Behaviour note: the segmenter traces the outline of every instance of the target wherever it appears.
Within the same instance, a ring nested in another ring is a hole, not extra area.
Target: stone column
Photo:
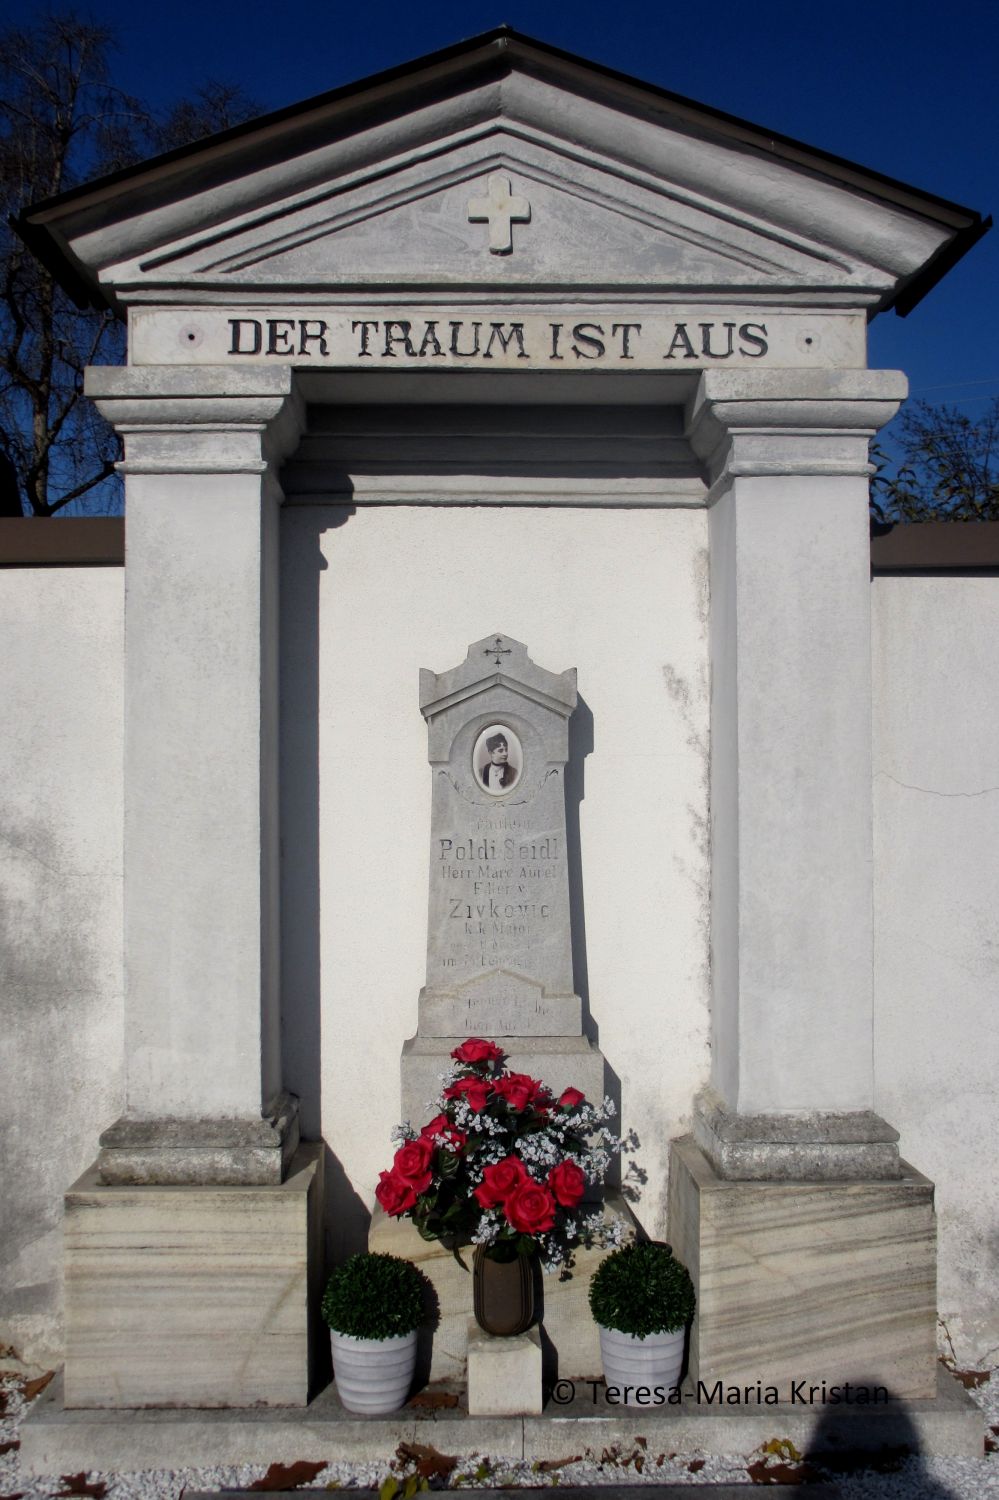
[[[669,1236],[700,1270],[700,1310],[692,1357],[703,1375],[755,1381],[771,1368],[775,1379],[881,1373],[899,1394],[928,1394],[932,1384],[933,1280],[932,1187],[898,1160],[897,1133],[873,1110],[871,702],[868,443],[906,395],[904,376],[885,371],[705,371],[688,412],[688,437],[707,470],[710,489],[712,721],[712,1076],[695,1105],[694,1138],[673,1148]],[[764,1358],[751,1329],[764,1308],[774,1313]],[[878,1347],[865,1345],[864,1322],[882,1330]],[[720,1335],[722,1282],[727,1282],[726,1332]]]
[[[90,369],[86,388],[125,439],[126,519],[125,815],[126,1113],[102,1136],[98,1163],[67,1192],[65,1211],[66,1323],[65,1403],[70,1407],[302,1405],[323,1376],[317,1323],[321,1270],[322,1146],[298,1144],[297,1102],[282,1091],[280,1047],[278,868],[278,463],[301,432],[301,412],[289,369],[127,368]]]
[[[124,869],[127,1113],[103,1136],[99,1166],[104,1182],[279,1182],[297,1141],[297,1106],[282,1092],[280,1055],[277,806],[277,692],[278,486],[273,467],[298,439],[300,416],[289,369],[99,368],[88,371],[87,390],[124,438],[127,508]]]

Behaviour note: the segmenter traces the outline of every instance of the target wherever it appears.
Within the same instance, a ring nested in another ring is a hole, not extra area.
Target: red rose
[[[486,1106],[492,1085],[487,1081],[476,1077],[465,1077],[457,1080],[445,1090],[445,1097],[450,1099],[464,1096],[472,1109],[477,1112],[481,1112]]]
[[[558,1104],[567,1109],[575,1109],[581,1104],[585,1102],[585,1095],[576,1088],[569,1087],[559,1096]]]
[[[511,1073],[496,1080],[494,1086],[498,1094],[505,1099],[513,1109],[523,1110],[540,1100],[547,1098],[547,1091],[542,1084],[528,1075],[520,1073]]]
[[[400,1216],[414,1207],[417,1199],[417,1191],[412,1183],[399,1175],[395,1168],[390,1172],[382,1171],[375,1192],[376,1200],[390,1216]]]
[[[510,1192],[503,1205],[504,1212],[511,1225],[520,1233],[533,1234],[550,1229],[554,1226],[555,1201],[547,1188],[528,1178]]]
[[[424,1191],[430,1184],[432,1177],[430,1166],[434,1149],[431,1140],[421,1138],[416,1140],[407,1142],[398,1149],[395,1155],[392,1170],[401,1178],[412,1184],[417,1193]]]
[[[549,1172],[547,1182],[558,1203],[567,1208],[574,1207],[582,1198],[585,1188],[585,1176],[577,1164],[565,1159]]]
[[[485,1168],[482,1183],[475,1188],[474,1195],[482,1208],[488,1208],[502,1204],[516,1186],[529,1178],[521,1158],[514,1155],[509,1155],[501,1161]]]
[[[502,1058],[503,1054],[500,1048],[490,1041],[479,1038],[470,1038],[450,1053],[452,1058],[464,1064],[475,1064],[497,1060]]]
[[[433,1141],[438,1140],[447,1150],[457,1151],[467,1142],[467,1134],[459,1130],[450,1122],[445,1114],[440,1114],[423,1127],[420,1133],[422,1138]]]

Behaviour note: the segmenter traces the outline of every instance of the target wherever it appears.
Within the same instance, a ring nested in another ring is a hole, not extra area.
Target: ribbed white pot
[[[357,1338],[330,1330],[335,1381],[342,1405],[349,1411],[361,1414],[385,1414],[399,1409],[406,1401],[413,1381],[417,1351],[417,1331],[381,1340]]]
[[[651,1334],[643,1338],[598,1325],[604,1374],[608,1386],[617,1387],[622,1393],[620,1399],[624,1404],[649,1406],[648,1398],[641,1402],[636,1399],[635,1388],[639,1387],[671,1389],[679,1383],[684,1351],[685,1332]],[[632,1391],[624,1395],[624,1388],[631,1386]]]

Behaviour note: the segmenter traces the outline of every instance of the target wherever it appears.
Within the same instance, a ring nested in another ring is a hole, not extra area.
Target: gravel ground
[[[663,1456],[636,1448],[632,1453],[612,1451],[544,1471],[528,1461],[516,1462],[475,1455],[461,1456],[447,1478],[433,1481],[435,1488],[543,1487],[616,1483],[659,1484],[669,1481],[695,1484],[800,1482],[811,1478],[832,1480],[844,1497],[871,1500],[999,1500],[999,1450],[978,1459],[910,1458],[885,1473],[868,1470],[832,1476],[808,1471],[794,1454],[711,1455],[695,1452]],[[18,1427],[31,1402],[25,1399],[25,1381],[18,1376],[0,1376],[0,1500],[40,1500],[44,1497],[89,1496],[96,1500],[178,1500],[185,1490],[290,1488],[303,1483],[310,1488],[377,1488],[392,1474],[401,1479],[414,1469],[413,1461],[389,1457],[378,1463],[331,1462],[316,1473],[314,1464],[297,1473],[252,1466],[34,1477],[21,1475],[18,1452]],[[999,1368],[971,1394],[984,1410],[994,1443],[999,1445]]]

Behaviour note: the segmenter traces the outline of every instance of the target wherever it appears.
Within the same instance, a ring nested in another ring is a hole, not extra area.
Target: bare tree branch
[[[12,467],[18,491],[35,515],[49,516],[88,494],[105,509],[121,507],[121,490],[113,469],[120,452],[117,436],[83,394],[82,373],[88,363],[114,361],[124,356],[124,331],[103,313],[79,311],[17,238],[10,221],[29,204],[158,151],[230,127],[260,110],[237,86],[211,81],[157,122],[143,104],[112,82],[110,64],[114,33],[68,10],[0,33],[0,376],[0,449],[6,460],[6,503],[12,507]]]
[[[984,414],[974,420],[956,408],[917,403],[903,412],[897,439],[899,457],[894,467],[881,447],[871,450],[877,468],[871,483],[871,511],[881,521],[951,520],[956,521],[999,520],[999,396],[991,400]]]

